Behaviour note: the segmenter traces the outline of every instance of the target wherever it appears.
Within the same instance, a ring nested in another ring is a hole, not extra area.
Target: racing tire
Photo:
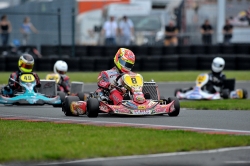
[[[62,110],[66,116],[76,116],[74,115],[73,115],[70,109],[70,106],[73,101],[80,101],[80,99],[76,96],[69,96],[67,97],[66,97],[64,102],[62,106]]]
[[[61,107],[65,100],[65,96],[66,96],[64,92],[59,91],[58,93],[57,91],[57,94],[60,98],[62,104],[57,105],[53,105],[53,107]]]
[[[221,92],[221,97],[224,99],[228,99],[230,95],[230,93],[229,89],[223,89]]]
[[[86,115],[89,117],[96,117],[98,116],[99,108],[99,101],[95,98],[89,98],[91,99],[87,100],[87,108]]]
[[[77,95],[81,101],[86,101],[86,97],[84,92],[80,92],[78,93],[77,94]]]
[[[243,93],[243,99],[247,99],[248,97],[248,93],[246,89],[242,89]]]
[[[174,117],[179,115],[180,111],[180,106],[179,99],[175,97],[170,97],[168,98],[169,102],[169,103],[173,101],[174,101],[174,103],[175,111],[171,113],[167,114],[171,117]]]

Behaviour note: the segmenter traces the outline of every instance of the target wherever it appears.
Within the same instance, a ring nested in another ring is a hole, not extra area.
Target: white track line
[[[127,156],[115,157],[100,158],[86,159],[72,161],[64,162],[55,162],[43,164],[37,164],[40,165],[55,165],[60,164],[81,163],[92,162],[101,161],[118,160],[123,160],[134,159],[145,158],[162,157],[176,156],[185,155],[199,154],[216,153],[231,151],[236,150],[241,150],[250,149],[250,146],[246,146],[248,147],[239,147],[227,148],[223,148],[211,150],[200,151],[184,152],[165,153],[158,154],[140,155]]]
[[[209,131],[226,132],[233,132],[246,134],[250,134],[250,131],[244,130],[238,130],[224,129],[208,128],[196,127],[178,126],[161,125],[149,124],[141,124],[133,123],[115,122],[101,121],[83,120],[67,119],[55,118],[45,117],[27,116],[17,116],[18,117],[30,117],[38,119],[58,120],[68,121],[81,122],[101,123],[106,124],[115,124],[128,125],[132,125],[138,127],[148,126],[155,127],[166,127],[174,129],[189,129],[204,131]],[[10,116],[17,117],[15,116],[17,115],[0,115],[3,116]]]

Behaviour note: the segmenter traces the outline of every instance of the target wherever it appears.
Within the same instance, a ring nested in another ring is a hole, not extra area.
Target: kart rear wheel
[[[80,99],[76,96],[70,96],[66,97],[64,102],[62,106],[62,110],[66,116],[73,116],[73,115],[70,109],[70,106],[73,101],[80,101]]]
[[[179,99],[175,97],[170,97],[168,98],[169,102],[169,103],[173,101],[174,101],[174,105],[175,111],[171,113],[167,114],[172,117],[174,116],[178,116],[180,112],[180,106]]]
[[[228,99],[230,95],[230,93],[229,89],[223,89],[221,93],[221,97],[224,99]]]
[[[65,96],[66,96],[64,92],[59,91],[58,93],[57,91],[57,94],[60,98],[62,104],[57,105],[53,105],[53,107],[61,107],[65,100]]]
[[[88,117],[96,117],[98,116],[99,108],[99,101],[95,98],[89,98],[87,101],[87,109],[86,113]]]
[[[248,93],[246,89],[242,89],[243,91],[243,99],[247,99],[248,97]]]
[[[77,94],[77,95],[81,101],[86,101],[86,97],[84,92],[80,92],[78,93]]]

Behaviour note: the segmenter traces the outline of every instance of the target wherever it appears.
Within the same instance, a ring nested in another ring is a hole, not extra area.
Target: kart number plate
[[[150,114],[151,113],[150,110],[134,110],[133,114],[140,115]]]
[[[20,80],[24,82],[31,82],[35,81],[35,77],[31,74],[23,74],[22,76],[21,74]]]

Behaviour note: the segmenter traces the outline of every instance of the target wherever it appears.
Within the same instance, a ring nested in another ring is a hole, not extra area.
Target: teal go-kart
[[[63,93],[57,93],[57,95],[47,95],[40,93],[36,92],[36,81],[34,75],[31,73],[23,73],[19,78],[19,82],[14,81],[19,84],[22,88],[22,90],[17,92],[13,93],[11,89],[8,92],[4,87],[1,91],[0,98],[0,104],[9,105],[42,105],[47,104],[55,106],[61,106],[62,104],[62,100],[60,100],[65,98],[65,94]],[[11,95],[8,94],[13,94]]]

